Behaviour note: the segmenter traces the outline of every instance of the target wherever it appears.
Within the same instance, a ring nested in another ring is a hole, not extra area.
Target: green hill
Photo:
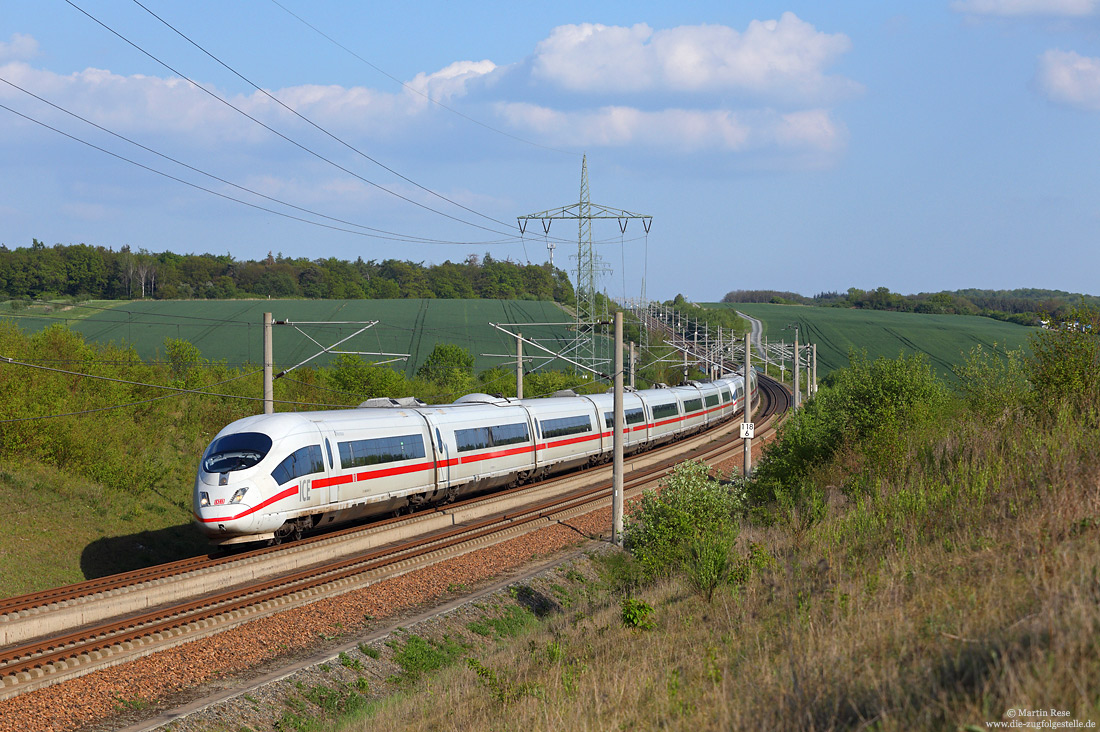
[[[961,363],[965,355],[976,346],[1016,349],[1026,348],[1033,328],[977,316],[923,314],[869,310],[810,307],[801,305],[710,303],[704,307],[735,309],[761,321],[764,326],[764,337],[771,342],[780,341],[793,342],[794,324],[798,325],[800,342],[817,344],[819,377],[848,365],[849,349],[865,349],[869,357],[896,357],[901,353],[925,353],[939,375],[953,380],[952,367]]]
[[[363,356],[367,361],[398,359],[391,365],[411,376],[438,342],[454,343],[468,349],[475,357],[478,372],[504,362],[487,354],[515,354],[515,341],[488,323],[566,323],[572,320],[554,301],[494,300],[399,299],[395,300],[275,300],[103,301],[11,311],[9,316],[25,331],[33,333],[54,322],[64,322],[91,342],[131,345],[143,360],[163,357],[165,338],[184,339],[199,348],[204,357],[233,364],[262,362],[262,313],[271,311],[275,320],[289,321],[300,325],[276,327],[273,339],[276,368],[291,367],[318,352],[320,346],[329,347],[362,327],[351,322],[378,321],[377,325],[339,346],[337,350],[409,355],[407,361],[395,356]],[[557,352],[572,336],[568,324],[525,329],[524,335],[544,342],[547,347]],[[328,364],[334,357],[327,353],[309,362],[314,365]]]

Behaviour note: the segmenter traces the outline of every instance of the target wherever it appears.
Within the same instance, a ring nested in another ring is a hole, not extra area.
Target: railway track
[[[283,547],[270,547],[230,557],[190,559],[12,599],[0,603],[0,630],[5,634],[0,649],[0,700],[222,631],[263,616],[339,594],[535,530],[609,505],[610,468],[601,467],[403,517],[318,536]],[[695,458],[715,464],[737,453],[742,441],[730,439],[739,424],[735,421],[658,450],[629,457],[625,488],[628,498],[655,483],[682,460]],[[769,432],[790,405],[790,395],[777,382],[760,377],[761,405],[755,415],[759,434]]]

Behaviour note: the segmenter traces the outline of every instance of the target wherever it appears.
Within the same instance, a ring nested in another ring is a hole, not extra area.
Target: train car
[[[677,436],[682,420],[682,414],[679,400],[671,389],[644,390],[640,394],[645,404],[649,425],[649,442],[652,447],[671,440]]]
[[[518,400],[471,393],[448,405],[401,404],[388,400],[373,400],[356,409],[251,416],[234,422],[218,433],[201,458],[193,496],[193,521],[215,545],[262,541],[278,542],[317,527],[409,510],[428,504],[449,502],[464,494],[507,486],[611,459],[614,398],[609,394]],[[662,444],[736,414],[743,406],[744,379],[736,374],[711,382],[624,393],[625,451],[636,451]],[[750,387],[755,393],[756,373],[749,376]]]
[[[642,398],[635,392],[624,392],[623,402],[624,416],[624,453],[631,453],[645,448],[648,443],[650,426]],[[614,395],[609,393],[584,397],[591,400],[602,417],[601,451],[609,456],[613,450],[614,406]]]
[[[481,394],[463,396],[452,408],[420,409],[432,425],[442,459],[439,464],[440,480],[452,493],[452,497],[475,490],[484,490],[524,480],[532,476],[537,469],[536,458],[535,429],[530,412],[516,400],[508,400]]]
[[[568,396],[528,400],[523,401],[535,420],[540,475],[546,475],[597,461],[603,453],[601,438],[601,420],[595,405],[590,399],[579,396]]]

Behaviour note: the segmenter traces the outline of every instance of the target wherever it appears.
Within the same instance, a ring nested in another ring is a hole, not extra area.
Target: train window
[[[526,442],[530,441],[527,423],[514,423],[516,424],[500,425],[494,426],[490,428],[490,434],[493,446],[498,446]]]
[[[530,441],[527,423],[516,423],[512,424],[473,428],[455,431],[455,435],[458,451],[462,452]]]
[[[458,452],[464,452],[474,450],[483,449],[491,446],[489,431],[489,427],[481,427],[458,430],[455,431],[455,438]]]
[[[333,459],[333,455],[330,442],[329,442],[328,438],[325,438],[325,444],[328,456],[329,463],[332,469],[336,469],[337,467]]]
[[[684,411],[685,413],[698,411],[702,409],[702,398],[696,398],[694,399],[686,400],[684,403]]]
[[[729,389],[723,389],[721,393],[723,402],[728,403],[732,401],[732,399]]]
[[[678,405],[674,402],[670,403],[652,405],[652,409],[653,417],[655,420],[679,415]]]
[[[439,428],[436,428],[435,432],[437,438],[438,450],[441,454],[443,452],[444,448],[443,442]]]
[[[705,399],[706,406],[711,407],[718,405],[720,402],[720,397],[718,393],[714,393],[706,396]]]
[[[320,445],[313,445],[297,450],[282,461],[271,474],[278,484],[283,484],[301,476],[324,471],[324,465]]]
[[[540,428],[544,439],[548,439],[573,434],[586,433],[592,430],[590,418],[586,415],[543,420],[540,421]]]
[[[343,442],[338,443],[341,462],[343,468],[359,467],[377,464],[426,457],[423,437],[418,434],[389,437]]]
[[[645,422],[645,418],[644,413],[642,408],[634,408],[624,411],[624,424],[629,425]],[[608,429],[613,428],[613,412],[605,412],[605,424]]]
[[[273,440],[265,434],[247,432],[226,435],[213,441],[207,450],[203,460],[203,469],[209,473],[222,473],[245,469],[253,466],[262,460],[271,448]]]

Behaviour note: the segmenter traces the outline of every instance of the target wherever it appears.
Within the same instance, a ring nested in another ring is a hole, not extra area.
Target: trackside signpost
[[[752,439],[754,435],[754,423],[750,421],[752,416],[751,365],[751,338],[750,333],[745,333],[744,391],[744,400],[742,422],[740,431],[744,444],[743,476],[747,478],[751,473],[752,467]]]

